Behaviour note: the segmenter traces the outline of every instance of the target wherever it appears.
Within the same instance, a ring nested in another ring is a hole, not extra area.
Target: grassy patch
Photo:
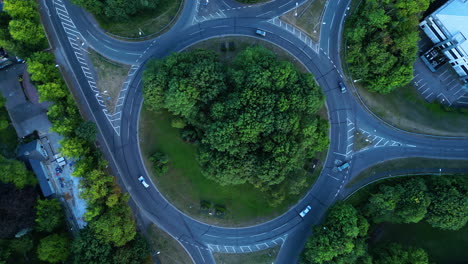
[[[247,184],[232,186],[221,186],[213,181],[209,180],[202,174],[201,169],[196,159],[197,151],[195,146],[182,141],[179,130],[172,127],[169,113],[156,114],[143,109],[140,122],[140,142],[145,164],[158,188],[172,204],[189,215],[206,222],[219,225],[239,226],[259,223],[281,214],[296,202],[303,195],[289,196],[279,207],[272,207],[268,205],[269,196],[256,189],[251,185]],[[161,151],[169,157],[169,171],[163,175],[156,175],[148,158],[156,151]],[[200,208],[201,201],[207,201],[215,205],[223,205],[226,209],[225,215],[221,217],[210,215]],[[308,183],[312,184],[320,173],[322,165],[325,159],[326,153],[320,153],[319,162],[313,174],[308,177]]]
[[[354,134],[354,143],[353,145],[354,151],[358,151],[372,145],[372,141],[365,136],[359,131],[356,131]]]
[[[0,130],[0,154],[5,157],[9,158],[13,158],[17,157],[15,152],[18,144],[18,138],[15,130],[12,124],[10,123],[8,127],[6,129]],[[7,111],[5,107],[0,107],[0,120],[6,120],[9,122],[11,122]]]
[[[464,168],[468,168],[468,163],[464,160],[445,160],[441,159],[419,158],[405,158],[403,159],[399,159],[391,160],[383,162],[371,167],[364,170],[358,175],[353,178],[347,183],[346,187],[351,187],[355,184],[365,179],[373,176],[379,173],[390,172],[395,170],[408,169],[419,169],[424,167],[441,168],[449,169]]]
[[[216,264],[267,264],[274,263],[276,257],[279,252],[280,248],[279,246],[260,251],[251,253],[239,254],[229,254],[213,253]]]
[[[468,113],[461,109],[447,109],[437,103],[428,103],[418,95],[414,86],[411,84],[404,87],[398,88],[394,92],[385,95],[369,92],[358,85],[356,87],[365,104],[369,107],[371,111],[387,122],[395,126],[408,131],[419,133],[448,136],[468,136],[468,121],[467,123]]]
[[[316,42],[318,42],[320,37],[320,33],[322,16],[325,6],[326,0],[310,0],[296,9],[294,9],[280,17],[282,19],[291,24],[296,26],[306,33]]]
[[[148,226],[147,233],[149,242],[153,253],[160,252],[157,256],[161,263],[166,264],[178,264],[182,263],[186,264],[193,263],[190,257],[186,252],[182,246],[173,238],[165,232],[153,224]]]
[[[130,66],[112,61],[104,57],[98,53],[93,50],[89,50],[89,56],[91,60],[95,70],[97,74],[97,87],[101,92],[104,96],[105,102],[110,112],[113,112],[123,85],[127,77]]]
[[[133,16],[128,20],[124,22],[117,21],[108,19],[104,16],[100,17],[95,17],[99,23],[100,27],[101,27],[108,32],[114,35],[126,38],[135,38],[149,36],[158,33],[162,33],[165,29],[169,27],[171,23],[175,22],[175,18],[178,14],[179,7],[183,4],[183,0],[159,0],[160,6],[155,10],[143,11]],[[140,30],[143,34],[139,34]]]

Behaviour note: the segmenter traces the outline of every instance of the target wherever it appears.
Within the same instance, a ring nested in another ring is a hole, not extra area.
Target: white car
[[[264,37],[266,36],[266,32],[262,30],[258,29],[256,30],[256,34],[260,35]]]
[[[140,176],[138,179],[145,188],[148,188],[149,186],[146,182],[143,176]]]
[[[312,206],[308,205],[298,214],[302,217],[306,217],[305,216],[311,209],[311,207]]]

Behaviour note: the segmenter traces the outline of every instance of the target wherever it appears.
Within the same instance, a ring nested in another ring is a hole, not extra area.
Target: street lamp
[[[294,16],[296,16],[297,18],[298,12],[297,14],[298,2],[296,2],[296,7]]]
[[[355,83],[362,80],[363,79],[356,79],[358,80],[353,80],[354,84]]]

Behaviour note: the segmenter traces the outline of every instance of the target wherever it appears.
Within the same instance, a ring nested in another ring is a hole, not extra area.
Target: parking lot
[[[439,102],[445,105],[454,106],[468,106],[468,89],[463,87],[464,85],[460,79],[449,63],[447,63],[436,70],[436,72],[431,72],[419,57],[418,58],[414,66],[414,76],[412,83],[415,87],[420,95],[428,102]],[[421,40],[419,43],[420,50],[419,51],[421,54],[428,50],[432,45],[431,41],[423,34],[421,34]]]

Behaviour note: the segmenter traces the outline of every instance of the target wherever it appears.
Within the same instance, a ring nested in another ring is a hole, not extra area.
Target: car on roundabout
[[[143,176],[140,176],[138,179],[142,185],[146,188],[150,187],[149,186],[149,184],[147,184]]]
[[[298,214],[303,218],[304,218],[311,209],[311,207],[312,206],[308,205]]]

